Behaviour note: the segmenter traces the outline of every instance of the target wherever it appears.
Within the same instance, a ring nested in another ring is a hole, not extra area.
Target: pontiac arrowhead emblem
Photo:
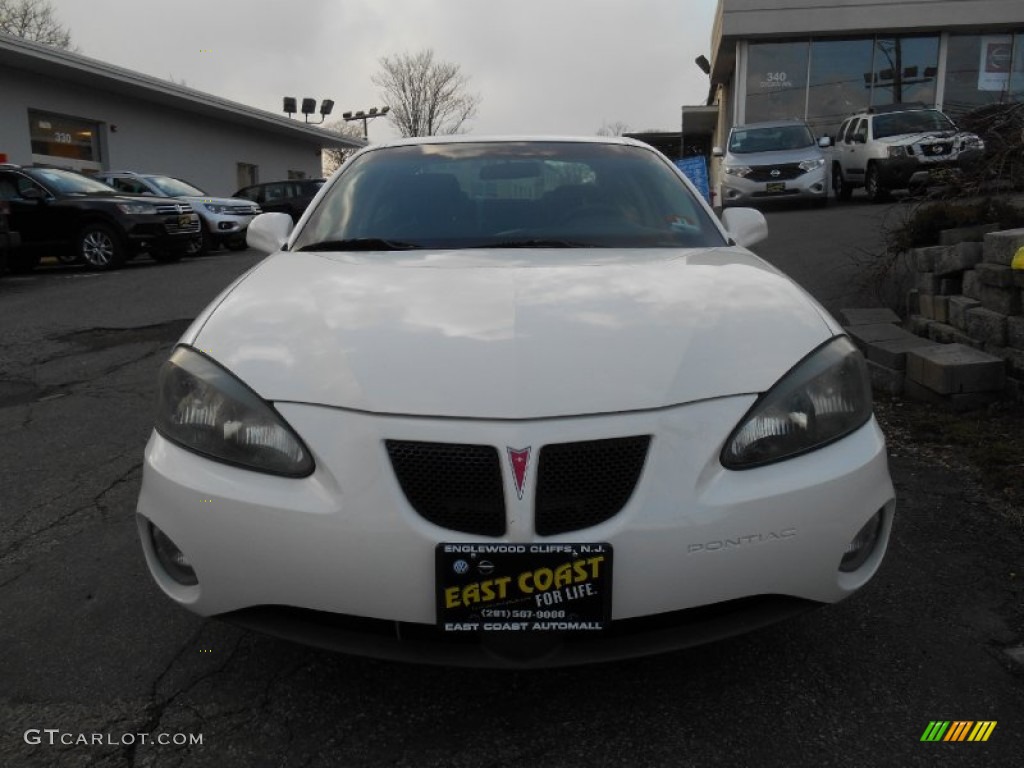
[[[518,499],[522,501],[531,451],[531,446],[520,450],[507,447],[507,451],[512,471]]]

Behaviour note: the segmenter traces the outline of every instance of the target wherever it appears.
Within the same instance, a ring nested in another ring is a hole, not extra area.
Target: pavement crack
[[[44,526],[35,529],[16,540],[0,553],[0,562],[19,550],[30,541],[62,525],[80,513],[90,509],[97,509],[104,517],[109,510],[107,506],[102,503],[101,499],[120,484],[127,482],[130,476],[141,469],[143,463],[140,459],[115,478],[97,493],[93,497],[89,502],[82,504],[52,520]],[[34,510],[51,503],[56,499],[52,499],[33,507]],[[70,495],[70,492],[55,498],[60,498]],[[24,519],[31,511],[22,515],[20,519]]]

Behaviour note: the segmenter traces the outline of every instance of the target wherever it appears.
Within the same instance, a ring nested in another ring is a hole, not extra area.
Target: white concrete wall
[[[184,178],[213,195],[229,195],[237,189],[237,162],[258,165],[260,181],[272,181],[286,178],[289,170],[300,171],[312,177],[321,175],[320,146],[314,141],[306,142],[153,103],[136,101],[107,91],[70,84],[20,70],[6,70],[0,81],[0,152],[7,153],[9,162],[24,164],[32,163],[28,116],[29,108],[99,122],[104,130],[101,145],[106,155],[100,159],[105,169],[160,173]]]

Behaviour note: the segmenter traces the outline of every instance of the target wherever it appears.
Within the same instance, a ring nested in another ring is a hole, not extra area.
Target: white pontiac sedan
[[[358,153],[327,183],[294,229],[288,215],[264,213],[249,226],[248,244],[273,254],[230,286],[196,319],[161,370],[157,424],[147,447],[137,523],[153,578],[171,599],[192,611],[322,647],[379,657],[458,665],[538,666],[583,663],[679,648],[748,630],[816,605],[838,602],[864,586],[880,567],[895,511],[884,440],[874,417],[865,362],[837,323],[798,286],[745,248],[767,233],[763,216],[749,209],[728,209],[721,224],[678,170],[651,147],[625,139],[490,139],[446,136],[371,146]]]

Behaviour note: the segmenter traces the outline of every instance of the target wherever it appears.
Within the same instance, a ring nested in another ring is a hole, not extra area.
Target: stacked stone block
[[[916,334],[941,344],[953,344],[980,352],[1005,363],[1005,375],[993,373],[997,367],[989,358],[974,360],[985,373],[983,387],[1005,387],[1015,398],[1024,399],[1024,255],[1015,258],[1024,248],[1024,230],[984,231],[975,228],[967,234],[983,237],[983,241],[971,241],[958,229],[944,235],[944,245],[912,250],[915,273],[915,288],[908,303],[911,313],[907,327]],[[908,378],[914,385],[933,386],[938,379],[918,380],[916,364],[907,368]],[[940,393],[946,395],[969,394],[965,391]],[[974,392],[989,390],[974,388]]]

